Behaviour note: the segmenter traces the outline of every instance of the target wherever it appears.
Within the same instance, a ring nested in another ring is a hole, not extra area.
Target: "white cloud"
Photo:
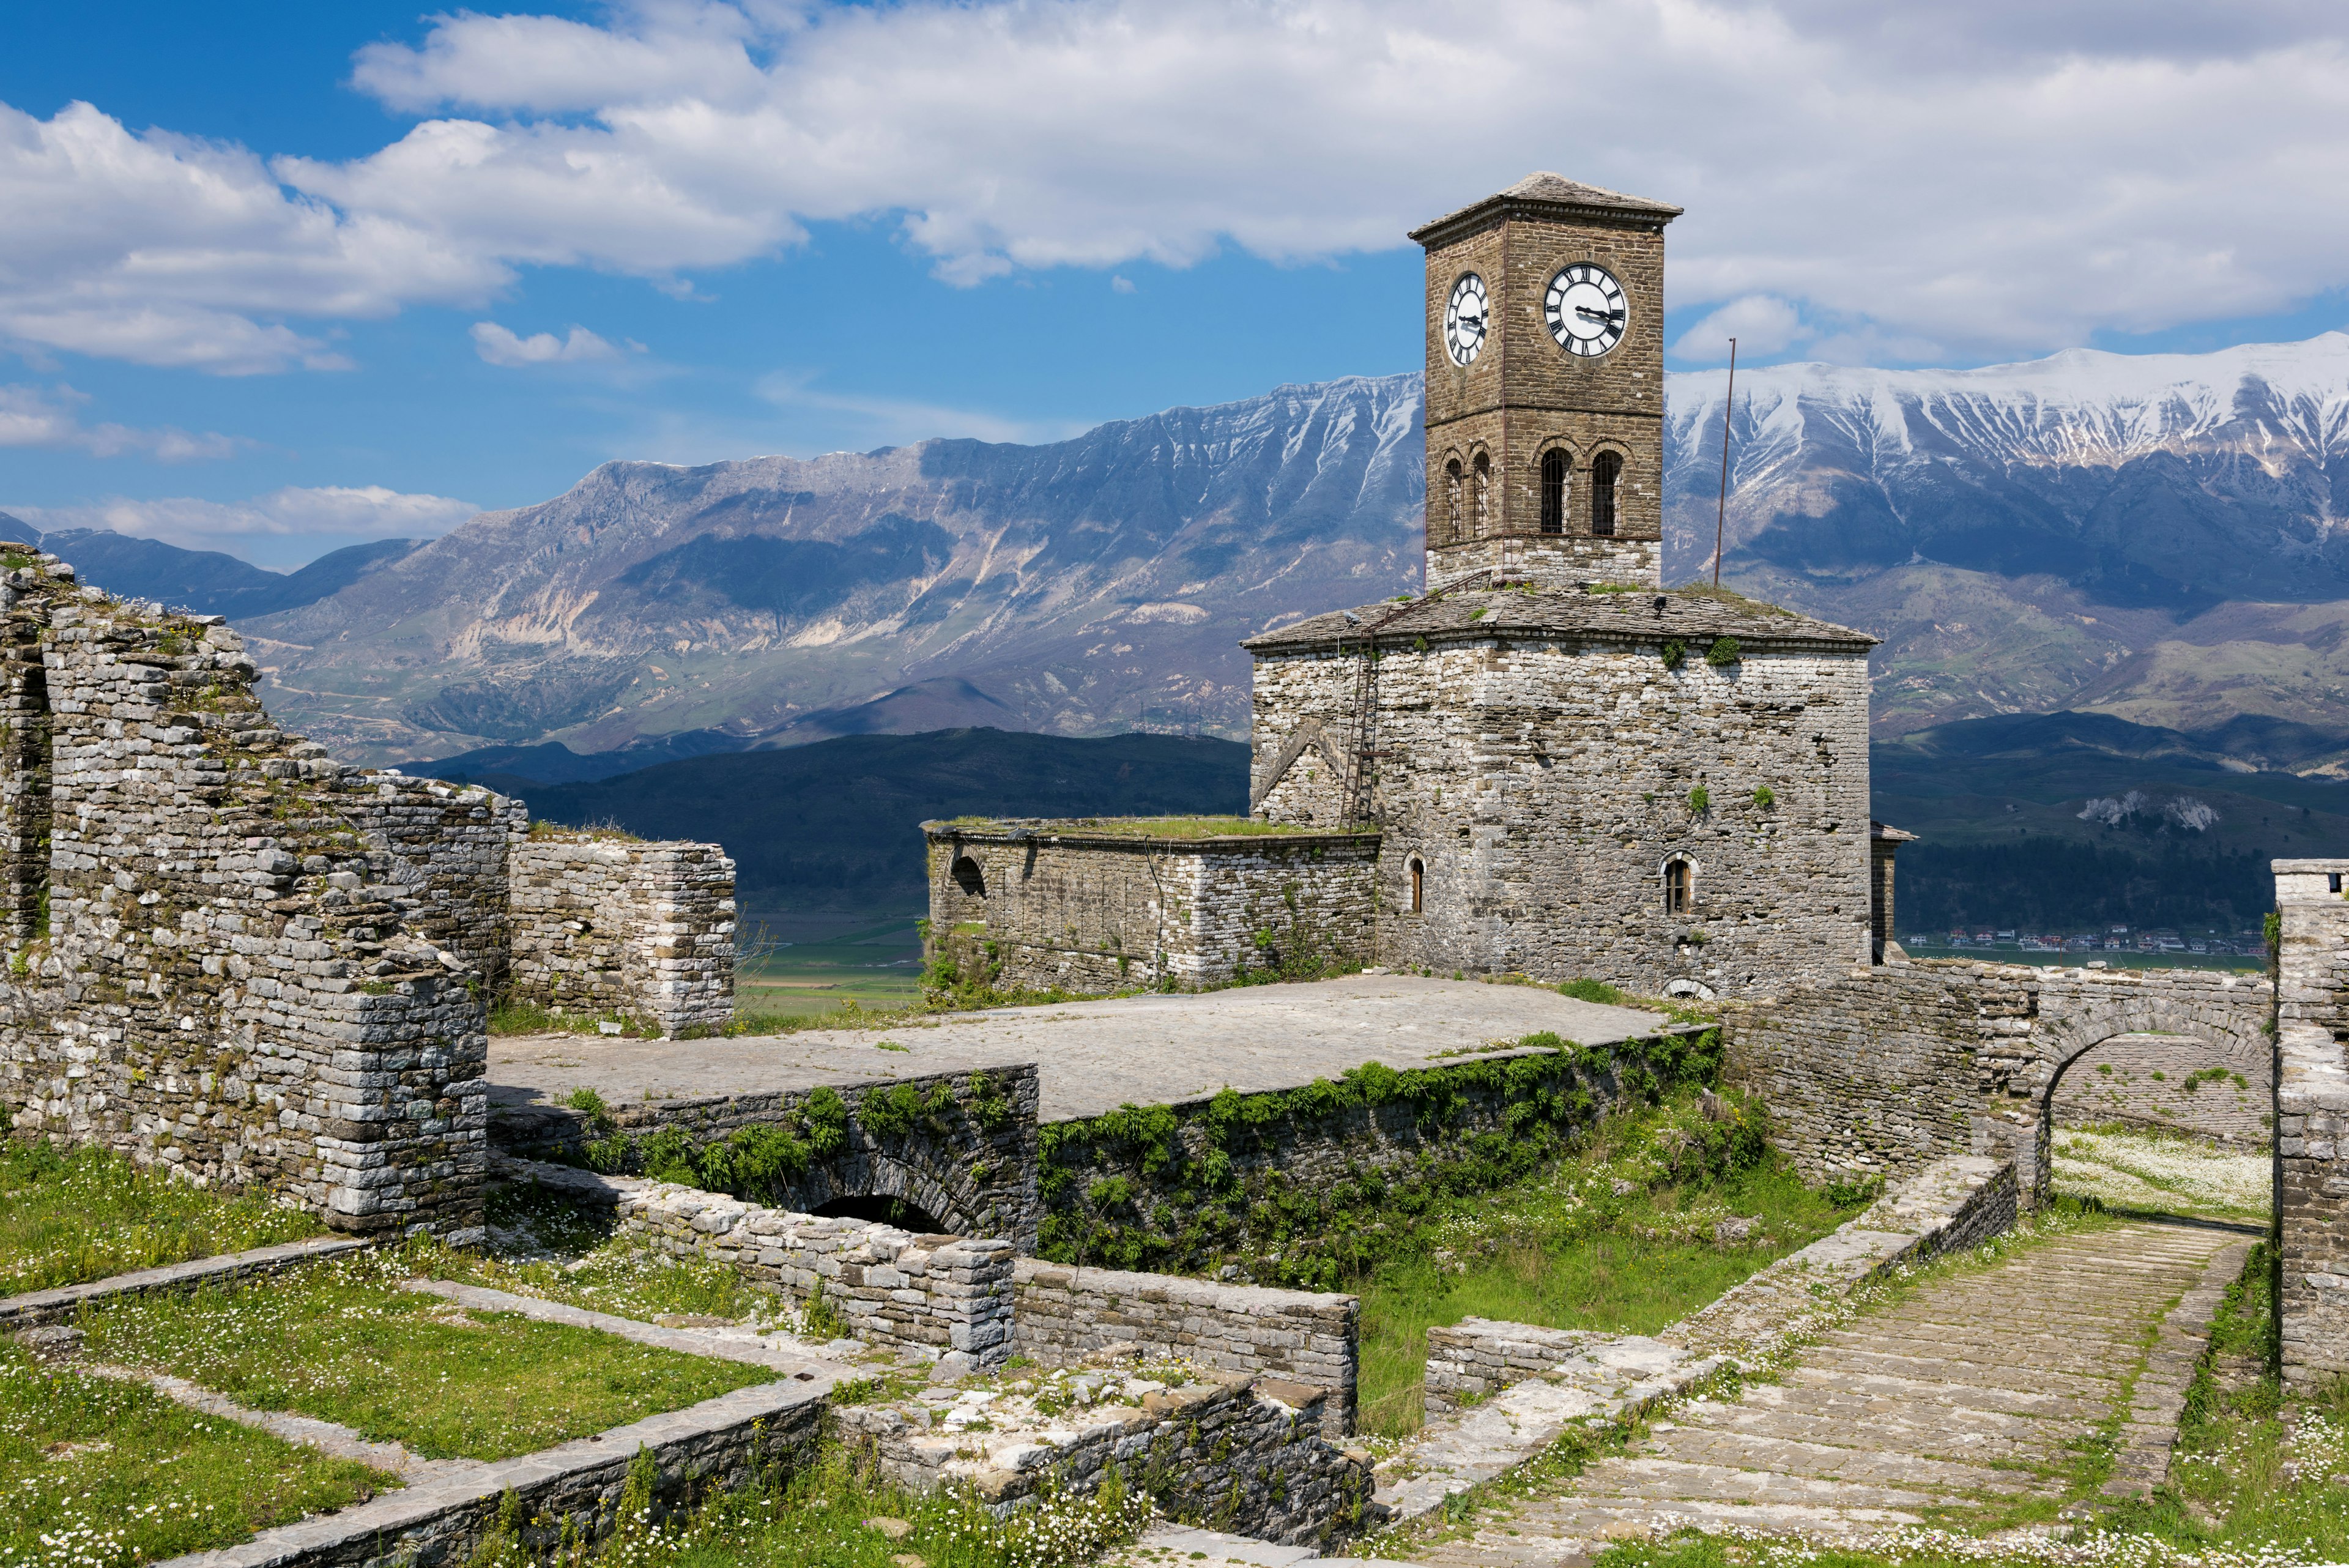
[[[399,493],[382,486],[287,487],[244,501],[224,503],[189,497],[146,499],[114,498],[79,505],[54,507],[7,505],[0,507],[47,532],[77,527],[106,529],[193,548],[227,548],[238,554],[283,554],[264,547],[275,541],[298,541],[301,559],[347,544],[389,537],[429,538],[448,532],[480,510],[467,502],[429,494]]]
[[[555,363],[571,363],[617,358],[619,352],[611,343],[582,327],[573,326],[566,339],[544,331],[524,338],[493,321],[476,322],[470,331],[480,358],[490,364],[504,367],[525,367]]]
[[[437,114],[377,152],[347,161],[281,158],[124,127],[84,104],[45,122],[0,109],[0,332],[25,344],[228,372],[340,363],[324,324],[427,301],[479,306],[529,265],[595,266],[688,291],[684,276],[792,246],[811,222],[887,214],[944,277],[968,284],[1022,268],[1191,264],[1227,245],[1288,263],[1400,245],[1403,229],[1542,165],[1689,207],[1672,234],[1675,305],[1775,300],[1797,321],[1837,323],[1818,351],[1988,355],[2281,309],[2349,281],[2349,214],[2310,195],[2349,183],[2349,11],[2292,0],[2051,8],[2022,0],[1887,10],[1861,0],[911,0],[885,6],[649,0],[595,24],[537,16],[441,16],[417,47],[380,43],[359,53],[353,82],[400,112]]]
[[[989,413],[918,401],[822,391],[810,375],[779,370],[761,378],[754,385],[758,394],[781,410],[832,416],[827,422],[843,438],[857,441],[856,451],[877,446],[907,444],[930,438],[967,438],[993,442],[1037,443],[1068,439],[1091,426],[1079,422],[1018,421]]]
[[[1697,363],[1724,361],[1730,354],[1729,339],[1735,337],[1740,352],[1749,357],[1775,354],[1815,337],[1793,305],[1779,297],[1754,294],[1734,300],[1710,314],[1676,339],[1671,349],[1677,358]]]
[[[1136,293],[1136,285],[1124,275],[1113,275],[1110,281],[1113,292],[1129,295]]]
[[[86,395],[62,385],[48,390],[26,385],[0,385],[0,448],[78,449],[103,458],[134,452],[166,462],[227,457],[245,442],[217,432],[191,433],[175,427],[139,429],[110,422],[85,426],[74,410],[88,400]]]

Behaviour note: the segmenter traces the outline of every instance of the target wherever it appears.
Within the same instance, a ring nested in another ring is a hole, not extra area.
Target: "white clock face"
[[[1578,264],[1562,268],[1550,281],[1546,298],[1546,315],[1551,334],[1562,348],[1573,356],[1596,357],[1607,353],[1621,340],[1627,321],[1627,298],[1613,275],[1595,265]]]
[[[1454,363],[1464,368],[1473,362],[1482,348],[1487,328],[1487,297],[1485,284],[1477,275],[1469,272],[1457,279],[1451,291],[1444,316],[1444,332],[1446,349]]]

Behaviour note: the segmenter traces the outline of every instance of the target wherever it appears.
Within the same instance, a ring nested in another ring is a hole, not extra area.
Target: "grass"
[[[1702,1306],[1764,1264],[1825,1235],[1858,1210],[1806,1188],[1782,1162],[1749,1145],[1717,1166],[1692,1157],[1703,1103],[1692,1094],[1642,1115],[1609,1118],[1583,1150],[1531,1180],[1472,1199],[1452,1200],[1435,1215],[1390,1241],[1387,1262],[1350,1288],[1361,1295],[1360,1425],[1369,1434],[1401,1438],[1421,1426],[1427,1329],[1475,1316],[1547,1326],[1648,1334]],[[1764,1245],[1715,1246],[1713,1225],[1732,1216],[1761,1219]]]
[[[319,1235],[323,1228],[311,1215],[254,1197],[226,1197],[167,1173],[165,1167],[143,1171],[119,1154],[92,1147],[64,1154],[44,1143],[0,1141],[0,1296],[87,1282],[129,1272]]]
[[[352,1428],[372,1440],[396,1442],[427,1458],[500,1459],[523,1454],[772,1378],[766,1369],[694,1357],[567,1325],[531,1321],[513,1314],[465,1312],[439,1298],[395,1288],[405,1268],[399,1258],[360,1253],[280,1275],[259,1286],[139,1298],[89,1309],[82,1319],[91,1354],[99,1358],[175,1374],[253,1408],[305,1414]]]
[[[483,1545],[468,1568],[1075,1568],[1133,1539],[1150,1516],[1148,1501],[1116,1480],[1091,1490],[1056,1493],[999,1521],[965,1493],[948,1490],[918,1495],[886,1482],[849,1450],[827,1444],[813,1463],[789,1478],[769,1476],[750,1486],[715,1495],[691,1512],[657,1521],[624,1495],[618,1531],[595,1548],[564,1547],[553,1532],[523,1521],[509,1535]]]
[[[670,1317],[717,1319],[763,1326],[792,1315],[781,1297],[746,1282],[731,1268],[698,1258],[674,1258],[614,1236],[611,1214],[576,1207],[530,1184],[495,1189],[486,1200],[487,1239],[478,1249],[451,1250],[429,1241],[411,1243],[402,1257],[422,1276],[480,1285],[647,1322]]]
[[[233,1545],[266,1528],[360,1501],[398,1482],[360,1464],[325,1457],[243,1427],[186,1409],[145,1387],[37,1365],[19,1347],[0,1339],[0,1568],[32,1568],[32,1564],[129,1564]]]

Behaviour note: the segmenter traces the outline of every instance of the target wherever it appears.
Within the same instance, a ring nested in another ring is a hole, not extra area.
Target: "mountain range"
[[[1114,422],[1050,446],[945,441],[804,461],[773,456],[696,467],[608,462],[550,502],[477,516],[440,540],[341,551],[289,577],[102,533],[47,539],[100,585],[234,616],[268,668],[273,709],[348,754],[385,762],[464,754],[467,768],[557,744],[581,778],[677,757],[867,733],[980,726],[1082,735],[1137,729],[1246,735],[1248,669],[1237,639],[1303,614],[1417,589],[1423,479],[1419,378],[1406,374],[1282,388],[1257,399]],[[2124,356],[2076,349],[2033,363],[1952,372],[1781,365],[1737,376],[1723,579],[1744,591],[1877,634],[1875,715],[1879,740],[1981,716],[2076,710],[2127,719],[2242,768],[2349,773],[2349,544],[2338,533],[2349,477],[2332,459],[2349,436],[2349,336],[2190,356]],[[1667,575],[1674,582],[1710,572],[1726,376],[1702,371],[1667,379]]]

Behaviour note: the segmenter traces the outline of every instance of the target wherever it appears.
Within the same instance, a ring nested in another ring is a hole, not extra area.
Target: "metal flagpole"
[[[1729,339],[1732,350],[1729,365],[1728,387],[1724,399],[1723,436],[1720,499],[1717,508],[1716,544],[1713,586],[1719,587],[1725,518],[1725,503],[1731,430],[1731,409],[1733,399],[1734,370],[1737,339],[1733,337]]]

